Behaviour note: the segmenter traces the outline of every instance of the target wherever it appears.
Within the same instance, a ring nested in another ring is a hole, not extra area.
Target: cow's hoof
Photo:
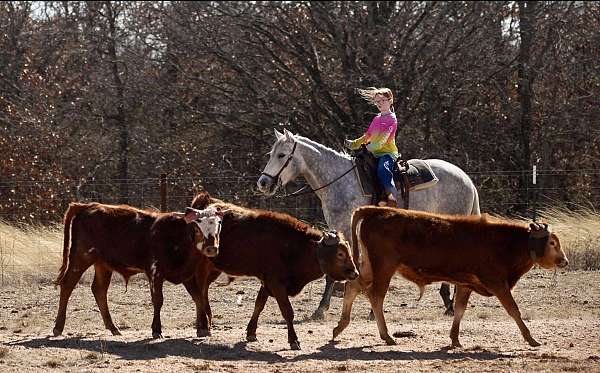
[[[532,338],[529,340],[528,341],[529,345],[533,347],[539,347],[541,344],[537,342],[537,341]]]
[[[256,342],[257,340],[257,339],[256,335],[247,335],[246,337],[246,341],[249,342]]]
[[[339,326],[338,326],[334,328],[333,332],[333,336],[332,340],[333,340],[344,330]]]
[[[152,335],[153,339],[161,339],[163,338],[162,334],[157,332],[153,332]]]
[[[293,341],[295,342],[290,342],[290,346],[291,350],[301,350],[299,341]]]
[[[211,336],[211,333],[209,329],[197,329],[197,337],[204,338],[202,337],[207,337]]]
[[[53,332],[54,337],[60,336],[62,334],[62,330],[60,330],[56,328],[55,329],[54,327]]]
[[[311,319],[314,320],[323,320],[325,319],[324,312],[323,310],[319,309],[318,309],[312,314]]]

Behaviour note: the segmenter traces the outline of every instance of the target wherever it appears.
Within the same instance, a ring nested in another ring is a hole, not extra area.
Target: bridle
[[[295,140],[294,143],[291,153],[289,154],[287,159],[283,165],[277,173],[273,176],[268,174],[269,173],[263,172],[262,171],[261,176],[264,175],[274,180],[279,180],[279,177],[283,171],[289,164],[292,158],[297,146],[297,142]]]
[[[301,195],[317,191],[325,188],[329,186],[343,177],[357,167],[355,163],[351,168],[342,174],[331,181],[320,187],[315,189],[310,188],[310,190],[306,191],[303,190],[309,187],[309,184],[296,191],[290,194],[286,194],[285,197]],[[296,149],[297,145],[297,141],[294,141],[294,144],[292,150],[287,159],[283,165],[277,173],[273,176],[265,172],[261,172],[261,176],[264,175],[268,177],[277,182],[279,182],[279,177],[283,171],[289,164]]]

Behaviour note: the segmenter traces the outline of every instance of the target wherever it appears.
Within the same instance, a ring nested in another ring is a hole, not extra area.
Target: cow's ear
[[[199,215],[199,212],[196,210],[192,208],[188,207],[186,207],[184,218],[187,224],[189,224],[194,221],[198,219]]]

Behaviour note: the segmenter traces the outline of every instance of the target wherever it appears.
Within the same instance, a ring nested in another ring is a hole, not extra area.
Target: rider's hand
[[[351,140],[345,139],[344,144],[345,147],[349,149],[353,149],[352,148],[353,141]]]

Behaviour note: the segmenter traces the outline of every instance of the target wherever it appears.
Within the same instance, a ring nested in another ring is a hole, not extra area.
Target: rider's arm
[[[357,139],[353,140],[349,140],[350,143],[348,147],[352,150],[356,150],[360,148],[361,145],[365,144],[369,144],[372,140],[373,129],[375,128],[375,117],[371,122],[365,134]]]
[[[354,140],[349,140],[349,146],[348,146],[351,150],[355,150],[359,148],[362,144],[368,143],[368,141],[369,139],[367,134],[364,135]]]

